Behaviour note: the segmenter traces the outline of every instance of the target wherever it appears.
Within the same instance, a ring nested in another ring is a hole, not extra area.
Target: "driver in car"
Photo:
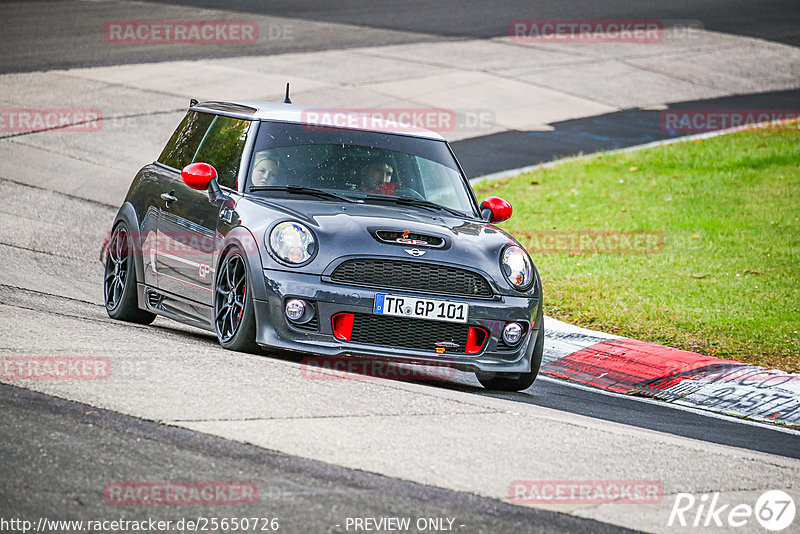
[[[392,166],[384,160],[369,163],[361,168],[362,189],[369,193],[376,193],[389,195],[393,195],[397,187],[396,183],[392,182],[393,170]]]
[[[262,186],[277,185],[280,169],[280,161],[268,155],[256,156],[251,177],[252,184],[256,186]]]

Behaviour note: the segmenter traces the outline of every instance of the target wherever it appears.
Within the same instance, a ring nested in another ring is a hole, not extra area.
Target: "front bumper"
[[[474,372],[521,373],[530,371],[535,343],[541,324],[541,298],[497,296],[492,300],[434,296],[430,297],[469,303],[468,325],[482,327],[490,335],[478,354],[468,354],[446,351],[439,354],[433,345],[427,350],[421,350],[342,341],[334,337],[331,318],[338,313],[372,314],[375,295],[379,293],[417,297],[426,296],[419,293],[397,290],[380,290],[344,285],[323,281],[320,276],[286,271],[264,270],[267,300],[253,300],[257,329],[256,342],[265,347],[333,357],[348,356],[375,359],[388,359],[397,362],[452,366],[460,370]],[[297,298],[312,302],[315,306],[319,324],[316,332],[305,331],[289,324],[284,313],[284,302],[290,298]],[[512,349],[501,343],[503,327],[509,322],[523,322],[529,326],[523,340]]]

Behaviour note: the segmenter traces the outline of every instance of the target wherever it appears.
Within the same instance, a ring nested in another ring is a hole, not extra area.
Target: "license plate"
[[[373,312],[374,314],[416,318],[462,323],[467,323],[469,306],[467,303],[403,296],[377,294],[375,299]]]

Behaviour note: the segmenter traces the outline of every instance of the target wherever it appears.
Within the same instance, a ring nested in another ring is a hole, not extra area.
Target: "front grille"
[[[516,349],[519,347],[519,343],[518,343],[514,345],[508,345],[502,337],[502,335],[501,335],[498,341],[496,350],[499,351],[511,351]]]
[[[312,319],[305,323],[299,324],[301,323],[294,323],[290,322],[289,324],[295,328],[302,330],[313,332],[317,332],[319,329],[319,319],[316,314]]]
[[[465,353],[469,326],[464,324],[453,323],[396,317],[391,317],[367,314],[354,314],[354,322],[350,341],[360,343],[434,352],[437,342],[446,342],[458,344],[458,348],[447,349],[447,353]]]
[[[331,276],[332,281],[345,284],[397,289],[456,296],[488,298],[493,296],[491,288],[486,280],[478,274],[461,269],[439,265],[417,262],[375,259],[357,259],[345,261],[337,267]]]

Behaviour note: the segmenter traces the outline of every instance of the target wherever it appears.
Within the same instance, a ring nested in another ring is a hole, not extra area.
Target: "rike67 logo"
[[[752,529],[754,519],[763,528],[770,531],[781,531],[792,525],[796,512],[795,503],[791,496],[780,490],[770,490],[762,494],[753,506],[743,503],[736,504],[721,502],[720,493],[703,494],[698,497],[688,493],[678,493],[675,500],[667,525],[669,527],[723,527],[728,531],[735,528],[748,526]]]

